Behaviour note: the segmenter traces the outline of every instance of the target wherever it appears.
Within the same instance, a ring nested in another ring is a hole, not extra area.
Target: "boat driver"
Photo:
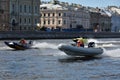
[[[27,43],[25,39],[21,39],[19,43],[24,44],[26,44]]]
[[[77,47],[84,47],[84,42],[83,38],[82,38],[78,40],[77,43]]]

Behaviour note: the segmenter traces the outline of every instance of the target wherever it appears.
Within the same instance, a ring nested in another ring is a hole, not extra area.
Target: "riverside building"
[[[24,31],[22,30],[27,31],[36,30],[37,25],[40,21],[40,12],[39,10],[40,0],[0,0],[0,9],[4,12],[0,13],[0,17],[3,17],[1,18],[0,19],[0,20],[4,22],[0,23],[0,28],[2,28],[2,30],[13,31]],[[5,16],[2,16],[3,15]]]
[[[94,30],[94,32],[110,32],[111,30],[111,16],[112,15],[108,14],[108,12],[103,9],[97,8],[99,7],[94,8],[92,7],[88,7],[88,9],[90,12],[90,28]]]
[[[68,3],[63,3],[65,2],[60,3],[60,2],[56,0],[52,0],[52,1],[48,3],[44,3],[41,5],[40,6],[40,11],[41,15],[40,22],[41,20],[40,25],[40,27],[46,27],[52,29],[57,29],[55,28],[64,29],[79,28],[85,29],[89,29],[90,28],[89,24],[90,26],[90,16],[89,11],[85,9],[85,8],[80,5],[74,4],[69,5]]]
[[[112,22],[111,27],[112,27],[111,31],[114,32],[120,32],[120,7],[114,6],[108,6],[106,10],[110,13],[108,14],[111,14],[111,24]]]
[[[7,0],[0,0],[0,31],[5,31],[9,30],[9,1]]]

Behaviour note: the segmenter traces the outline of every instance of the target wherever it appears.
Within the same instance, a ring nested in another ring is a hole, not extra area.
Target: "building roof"
[[[113,7],[110,9],[114,12],[119,14],[120,16],[120,9],[115,7]]]
[[[120,15],[120,8],[119,8],[115,6],[109,6],[105,9],[108,11],[113,15]]]
[[[100,13],[102,14],[100,15],[105,15],[111,17],[112,15],[110,12],[104,9],[101,9]]]
[[[55,11],[55,9],[60,10],[66,10],[67,8],[62,6],[58,4],[54,4],[48,3],[49,4],[44,4],[40,5],[40,8],[44,8],[52,10],[54,9]]]

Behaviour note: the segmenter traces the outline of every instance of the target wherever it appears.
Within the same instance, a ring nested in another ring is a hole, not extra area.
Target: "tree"
[[[41,28],[39,29],[42,31],[46,31],[48,29],[44,26]]]

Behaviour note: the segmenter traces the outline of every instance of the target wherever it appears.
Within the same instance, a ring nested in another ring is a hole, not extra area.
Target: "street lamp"
[[[40,23],[37,23],[37,30],[41,29],[40,28]]]

